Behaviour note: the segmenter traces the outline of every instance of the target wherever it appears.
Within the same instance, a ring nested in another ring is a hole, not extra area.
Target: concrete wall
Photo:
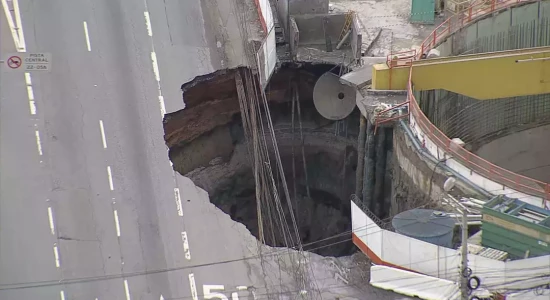
[[[278,17],[279,27],[280,25],[283,29],[285,36],[285,40],[288,41],[290,37],[289,30],[289,8],[288,4],[289,4],[288,0],[273,0],[276,1],[276,5]]]
[[[481,146],[476,152],[477,155],[493,163],[516,173],[546,182],[550,182],[550,155],[548,155],[548,149],[550,149],[550,125],[546,125],[510,134],[493,140]]]
[[[460,251],[431,244],[383,229],[377,224],[358,206],[352,201],[351,205],[352,221],[352,228],[355,244],[365,252],[365,248],[369,250],[368,256],[374,255],[385,263],[397,266],[427,275],[456,282],[459,277]],[[506,262],[498,261],[477,255],[468,254],[468,263],[473,275],[479,277],[482,285],[489,286],[495,290],[505,287],[512,289],[526,288],[547,283],[547,276],[550,272],[550,256],[545,256]]]
[[[312,14],[327,14],[329,11],[329,0],[289,0],[289,9],[291,15]],[[283,0],[278,0],[281,1]]]
[[[362,30],[359,20],[356,15],[354,16],[352,24],[351,43],[352,52],[353,56],[355,59],[359,59],[361,57],[362,43],[363,39],[361,34]]]
[[[487,52],[550,45],[550,1],[540,1],[508,9],[502,11],[463,28],[449,38],[438,47],[442,56]]]
[[[275,29],[273,26],[262,43],[260,48],[256,54],[257,63],[259,68],[260,82],[265,89],[268,83],[271,76],[275,70],[277,63],[276,43],[275,36]]]
[[[308,15],[294,15],[296,23],[300,32],[300,38],[299,45],[326,45],[323,21],[327,17],[329,22],[325,25],[333,45],[333,50],[335,47],[345,22],[345,14],[319,14],[315,15],[312,14]]]

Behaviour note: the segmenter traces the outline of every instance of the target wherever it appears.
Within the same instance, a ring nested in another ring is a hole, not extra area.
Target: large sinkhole
[[[328,71],[339,72],[331,65],[285,64],[273,75],[266,91],[283,168],[304,249],[326,256],[348,256],[356,250],[351,240],[351,221],[349,196],[354,192],[357,155],[356,143],[359,125],[359,112],[355,111],[343,121],[331,121],[324,118],[315,110],[312,98],[314,84],[321,75]],[[238,69],[220,71],[197,78],[181,87],[186,109],[167,115],[164,121],[165,138],[170,150],[169,155],[176,171],[189,178],[209,193],[211,202],[229,215],[232,219],[245,225],[258,238],[258,224],[254,176],[243,129],[234,76]],[[293,138],[291,122],[292,108],[289,84],[292,80],[298,82],[301,112],[302,131],[304,138],[302,147],[297,119]],[[281,176],[275,173],[275,182],[282,201],[286,204]],[[284,246],[283,241],[279,237],[268,241],[271,246]],[[289,210],[285,204],[285,215],[291,229]],[[271,162],[275,161],[272,146],[270,150]],[[295,173],[291,172],[294,157]],[[306,196],[308,186],[310,197]]]

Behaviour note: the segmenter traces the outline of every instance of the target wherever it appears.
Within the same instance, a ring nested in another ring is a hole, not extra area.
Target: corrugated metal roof
[[[506,252],[494,249],[476,245],[470,244],[468,244],[468,253],[477,255],[491,259],[502,261],[505,261],[508,257],[508,253]]]

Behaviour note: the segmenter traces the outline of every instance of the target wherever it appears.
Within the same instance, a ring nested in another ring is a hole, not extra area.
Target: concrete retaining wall
[[[326,25],[326,29],[331,39],[334,49],[335,47],[345,22],[345,14],[310,14],[306,15],[293,15],[300,33],[300,38],[299,45],[325,45],[326,42],[323,23],[325,18],[328,18],[328,22]]]
[[[502,11],[463,28],[450,37],[437,48],[443,57],[444,56],[488,52],[542,46],[546,46],[550,44],[550,33],[549,29],[550,11],[550,1],[540,1],[508,9]]]
[[[329,0],[288,0],[290,13],[291,15],[310,14],[327,14],[329,11]],[[287,0],[278,0],[280,2]]]

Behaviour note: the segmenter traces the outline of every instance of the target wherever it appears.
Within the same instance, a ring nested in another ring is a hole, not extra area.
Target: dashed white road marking
[[[162,294],[161,293],[160,298],[159,300],[164,300],[164,298]],[[96,300],[97,300],[97,299],[96,298]]]
[[[147,30],[149,36],[151,37],[153,36],[151,23],[150,20],[149,12],[145,11],[144,14]]]
[[[156,53],[154,51],[152,52],[151,53],[151,58],[153,66],[153,69],[155,76],[156,81],[160,81],[159,69],[158,66]]]
[[[31,78],[30,73],[26,72],[25,74],[24,72],[25,80],[26,85],[32,85],[32,81]]]
[[[60,298],[61,300],[65,300],[65,294],[63,290],[61,290],[60,293]]]
[[[34,99],[34,95],[33,90],[31,85],[27,85],[27,91],[29,100],[35,102],[33,101]]]
[[[164,97],[161,95],[158,96],[159,102],[162,118],[166,114],[166,110],[164,101]],[[160,95],[161,91],[159,88],[159,93]]]
[[[40,136],[40,134],[38,130],[36,130],[35,133],[37,146],[39,155],[41,156],[43,155],[41,143]]]
[[[174,188],[175,200],[176,202],[177,212],[179,216],[183,216],[182,204],[181,199],[180,192],[179,188]]]
[[[87,47],[88,51],[91,51],[91,47],[89,35],[87,23],[88,22],[84,21],[83,24],[85,36],[86,42]]]
[[[112,176],[111,167],[109,166],[108,165],[107,169],[109,185],[111,191],[115,190],[114,189],[113,181]]]
[[[126,297],[127,300],[131,300],[129,288],[127,280],[124,280],[124,285]]]
[[[121,236],[121,232],[120,227],[118,214],[117,210],[114,210],[114,216],[116,231],[117,237],[119,237]]]
[[[30,73],[24,73],[25,77],[25,80],[27,91],[29,102],[29,104],[31,115],[36,115],[36,105],[34,99],[34,94],[32,86],[32,82]]]
[[[55,264],[58,269],[60,266],[60,261],[58,249],[57,245],[54,245],[53,250],[54,250]]]
[[[195,274],[191,273],[188,275],[189,279],[191,292],[192,298],[194,300],[198,300],[198,296],[196,286],[194,275]]]
[[[48,207],[48,214],[49,224],[52,236],[53,235],[55,235],[55,228],[53,215],[52,208],[50,207]]]
[[[240,291],[245,290],[249,289],[248,288],[247,286],[237,286],[236,289]]]
[[[99,120],[100,129],[101,135],[103,146],[103,148],[107,148],[106,138],[104,128],[103,121],[101,120]]]
[[[187,234],[184,230],[184,232],[181,232],[182,239],[184,251],[185,258],[188,260],[192,259],[191,258],[189,246]]]

